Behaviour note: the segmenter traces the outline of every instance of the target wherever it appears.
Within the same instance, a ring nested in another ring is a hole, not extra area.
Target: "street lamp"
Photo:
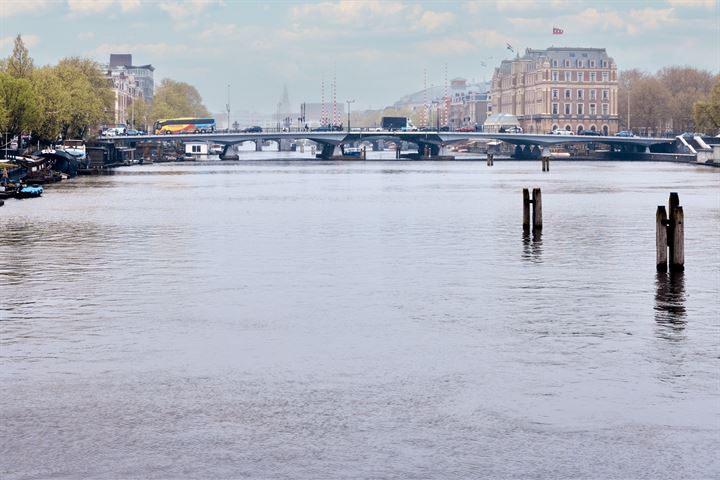
[[[350,104],[355,102],[354,98],[353,100],[346,100],[346,101],[348,108],[347,114],[348,118],[347,123],[347,131],[350,132]]]

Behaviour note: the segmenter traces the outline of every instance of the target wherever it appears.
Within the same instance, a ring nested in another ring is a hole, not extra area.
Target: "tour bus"
[[[166,119],[158,120],[154,125],[154,134],[170,134],[193,133],[214,133],[216,126],[214,118],[176,118],[174,119]]]

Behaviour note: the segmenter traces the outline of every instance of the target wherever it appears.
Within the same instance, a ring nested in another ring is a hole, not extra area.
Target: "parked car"
[[[601,136],[603,135],[599,132],[590,130],[583,130],[580,134],[580,135],[593,136]]]
[[[465,126],[466,127],[461,127],[456,129],[456,132],[473,132],[475,131],[475,127]]]
[[[632,132],[628,131],[620,131],[616,133],[615,136],[622,137],[633,137],[635,136]]]
[[[128,129],[126,133],[129,136],[135,136],[140,135],[140,132],[138,130],[134,129]]]
[[[242,130],[243,133],[262,133],[263,129],[259,126],[250,126],[252,127],[248,127]]]
[[[549,134],[556,135],[575,135],[575,133],[574,132],[570,130],[560,129],[556,129],[549,133]]]

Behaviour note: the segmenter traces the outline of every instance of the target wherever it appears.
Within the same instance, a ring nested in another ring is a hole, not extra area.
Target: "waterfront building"
[[[505,113],[515,115],[524,131],[530,133],[546,133],[558,128],[578,132],[590,130],[613,135],[618,129],[617,94],[617,65],[604,48],[584,48],[552,47],[544,50],[526,49],[525,54],[512,60],[504,60],[495,70],[492,81],[492,109],[494,113]]]
[[[106,77],[110,81],[115,97],[115,123],[126,125],[130,123],[144,126],[146,119],[135,119],[133,104],[136,99],[143,98],[148,106],[152,103],[154,87],[154,67],[150,65],[136,66],[132,65],[132,54],[111,54],[109,63],[101,65]]]
[[[480,90],[478,85],[468,85],[466,79],[462,78],[456,78],[451,81],[449,109],[448,114],[448,126],[450,130],[455,130],[459,128],[475,128],[476,124],[482,126],[489,113],[489,99],[490,95],[487,90]]]

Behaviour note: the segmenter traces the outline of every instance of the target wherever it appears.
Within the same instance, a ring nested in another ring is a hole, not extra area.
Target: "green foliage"
[[[39,115],[35,123],[34,132],[35,137],[45,143],[52,143],[64,130],[64,126],[70,122],[71,112],[71,93],[65,87],[62,80],[58,74],[56,67],[43,67],[35,70],[32,80],[33,88],[41,115]]]
[[[717,80],[707,101],[695,101],[693,108],[693,115],[697,130],[715,135],[719,134],[720,128],[720,79]]]
[[[149,109],[145,100],[141,97],[134,99],[132,107],[133,110],[134,122],[131,126],[132,128],[141,129],[146,129],[146,124],[149,120],[148,116],[149,114]]]
[[[8,133],[10,137],[17,135],[24,131],[29,130],[33,127],[39,115],[39,110],[30,80],[22,78],[16,78],[6,73],[0,72],[0,110],[5,112],[1,117],[0,130]]]
[[[186,117],[205,117],[210,115],[207,109],[202,103],[202,99],[196,88],[186,83],[167,79],[163,79],[160,85],[155,91],[149,120],[152,124],[156,119]]]
[[[25,46],[19,33],[15,39],[13,52],[7,60],[7,73],[16,78],[30,79],[33,71],[33,61],[29,54],[28,50]]]
[[[90,131],[90,127],[96,127],[102,124],[109,123],[113,117],[114,107],[114,95],[107,80],[103,76],[97,64],[91,60],[73,57],[62,59],[54,69],[63,91],[67,93],[70,101],[62,104],[63,109],[57,116],[62,122],[62,133],[64,138],[81,138]]]

